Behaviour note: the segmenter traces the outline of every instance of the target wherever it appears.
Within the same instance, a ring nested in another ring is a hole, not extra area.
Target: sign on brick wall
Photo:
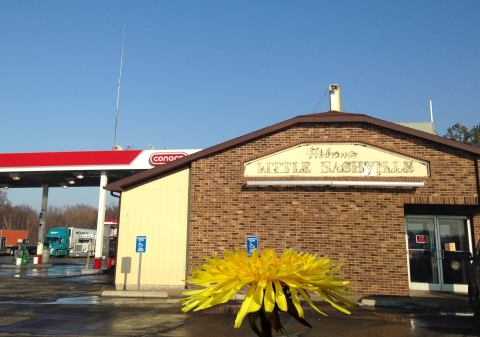
[[[244,163],[244,177],[369,177],[429,177],[429,171],[428,162],[361,143],[314,143],[312,144],[302,144]]]
[[[248,255],[254,254],[253,253],[255,249],[258,251],[258,237],[256,236],[247,236],[246,239],[246,251]]]

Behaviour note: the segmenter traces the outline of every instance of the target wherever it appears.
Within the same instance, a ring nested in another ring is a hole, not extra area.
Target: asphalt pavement
[[[113,336],[218,337],[222,336],[235,337],[255,336],[246,323],[239,329],[234,329],[233,324],[238,305],[226,305],[202,312],[183,314],[176,300],[168,299],[126,298],[107,298],[99,296],[103,291],[113,289],[112,275],[81,275],[79,270],[83,268],[84,259],[53,260],[57,273],[27,274],[22,275],[0,270],[0,336]],[[400,309],[386,308],[358,307],[352,308],[352,315],[345,315],[325,307],[329,317],[320,316],[311,310],[307,310],[307,319],[313,328],[309,329],[293,321],[287,316],[282,316],[282,322],[286,325],[289,336],[343,336],[347,337],[378,336],[480,336],[480,320],[474,317],[468,309],[441,307],[413,307]]]

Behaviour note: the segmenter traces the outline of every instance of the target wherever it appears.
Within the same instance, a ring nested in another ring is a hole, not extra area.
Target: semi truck
[[[71,227],[55,227],[48,230],[46,238],[50,252],[50,256],[65,257],[65,256],[76,257],[85,257],[88,255],[93,256],[95,248],[96,229],[90,229]]]
[[[17,244],[20,239],[22,242],[26,242],[28,239],[28,231],[24,230],[14,230],[0,229],[0,255],[14,255],[15,251],[17,248]]]

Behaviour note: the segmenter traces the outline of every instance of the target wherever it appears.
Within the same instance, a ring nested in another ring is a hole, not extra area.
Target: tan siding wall
[[[152,289],[164,286],[184,286],[186,259],[188,201],[189,179],[189,168],[178,172],[122,193],[119,232],[118,255],[119,259],[116,274],[115,282],[117,289],[122,289],[125,276],[122,272],[122,257],[132,257],[131,271],[127,276],[127,289],[135,289],[137,282],[139,254],[135,252],[136,236],[143,235],[147,236],[147,246],[142,258],[141,289]]]

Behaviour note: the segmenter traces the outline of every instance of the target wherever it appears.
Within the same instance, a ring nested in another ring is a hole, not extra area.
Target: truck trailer
[[[96,229],[90,229],[71,227],[55,227],[48,230],[46,237],[46,241],[48,244],[50,252],[50,256],[56,256],[85,257],[88,255],[93,256],[95,248]]]
[[[14,230],[0,229],[0,255],[14,255],[14,253],[17,248],[17,244],[20,239],[22,242],[26,242],[28,239],[28,231],[24,230]]]

